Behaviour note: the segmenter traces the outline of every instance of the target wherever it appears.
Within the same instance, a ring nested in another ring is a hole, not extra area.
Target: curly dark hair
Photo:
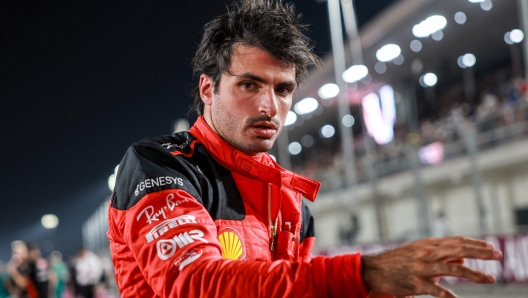
[[[289,65],[294,65],[297,85],[302,85],[308,75],[308,67],[321,65],[320,59],[313,51],[312,41],[302,33],[308,26],[301,23],[301,15],[295,13],[293,4],[289,3],[283,4],[282,0],[238,0],[229,7],[227,13],[214,19],[205,25],[203,36],[192,62],[194,76],[205,74],[213,79],[213,91],[217,93],[222,73],[229,73],[229,68],[235,43],[262,49],[277,59]],[[204,104],[200,97],[199,85],[190,92],[194,99],[190,111],[195,111],[202,116],[204,109]]]

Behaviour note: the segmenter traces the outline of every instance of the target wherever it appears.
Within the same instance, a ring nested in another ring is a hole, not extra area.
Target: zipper
[[[268,183],[268,214],[270,233],[270,239],[271,237],[270,246],[270,251],[275,252],[276,240],[277,230],[278,218],[278,214],[274,221],[273,222],[272,215],[272,183]]]

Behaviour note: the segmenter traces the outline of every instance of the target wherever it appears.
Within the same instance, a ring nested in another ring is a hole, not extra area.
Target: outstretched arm
[[[449,237],[447,238],[430,238],[416,241],[390,251],[375,255],[362,255],[362,274],[365,285],[370,293],[387,293],[398,296],[403,296],[427,294],[437,297],[453,298],[457,297],[453,292],[438,284],[441,276],[450,276],[464,278],[479,283],[487,284],[495,282],[495,277],[478,270],[472,269],[464,266],[464,258],[470,258],[486,260],[501,260],[502,254],[490,242],[463,237]]]

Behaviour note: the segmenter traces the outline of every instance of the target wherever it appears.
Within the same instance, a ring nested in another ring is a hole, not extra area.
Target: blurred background
[[[477,286],[452,278],[443,281],[464,297],[528,297],[528,49],[525,37],[528,27],[528,0],[300,0],[292,1],[310,27],[307,35],[315,41],[315,51],[325,60],[322,69],[312,69],[306,85],[296,91],[286,127],[270,152],[282,166],[323,183],[317,202],[309,204],[316,221],[316,253],[330,255],[359,251],[372,254],[420,238],[462,235],[487,239],[505,252],[502,262],[479,262],[468,260],[468,265],[496,275],[499,283],[492,286]],[[129,145],[144,138],[188,129],[197,117],[186,113],[193,100],[188,94],[197,81],[192,75],[190,63],[201,37],[201,27],[213,17],[223,14],[229,1],[197,1],[141,2],[95,4],[74,1],[62,4],[24,1],[0,4],[0,69],[0,94],[2,102],[0,168],[1,203],[0,208],[0,275],[3,281],[13,280],[13,267],[33,266],[40,275],[40,284],[48,284],[49,297],[72,295],[74,289],[95,284],[98,297],[118,297],[108,250],[106,211],[117,166]],[[97,281],[77,281],[76,274],[87,267],[96,268]]]

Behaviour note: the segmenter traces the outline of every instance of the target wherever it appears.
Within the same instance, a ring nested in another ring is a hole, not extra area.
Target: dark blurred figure
[[[51,266],[51,284],[54,290],[56,298],[62,298],[67,283],[69,279],[69,271],[67,265],[63,262],[62,258],[62,254],[58,251],[53,251],[50,258]]]
[[[95,287],[100,281],[102,277],[103,273],[103,269],[101,259],[97,255],[85,248],[81,248],[74,260],[75,271],[76,287],[76,298],[94,298]]]
[[[30,271],[29,276],[30,279],[36,287],[38,294],[38,298],[48,298],[49,284],[49,264],[47,260],[41,256],[41,252],[37,246],[33,243],[27,243],[28,255],[28,263]]]
[[[15,241],[12,246],[12,257],[7,266],[7,271],[10,277],[10,283],[8,288],[12,296],[23,298],[38,298],[38,293],[34,283],[33,283],[29,277],[31,269],[29,265],[28,250],[25,243],[21,241]]]

